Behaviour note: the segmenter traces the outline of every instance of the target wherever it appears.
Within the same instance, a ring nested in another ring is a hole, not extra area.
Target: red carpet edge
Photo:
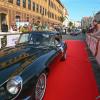
[[[85,45],[84,41],[76,40],[69,40],[65,42],[68,44],[68,48],[66,52],[67,53],[67,57],[66,61],[60,61],[56,63],[55,63],[51,66],[50,67],[50,72],[47,81],[47,87],[46,92],[44,98],[44,100],[96,100],[96,95],[97,97],[98,93],[96,82],[92,68],[91,62],[90,62],[88,58],[88,54],[86,50],[86,43]]]

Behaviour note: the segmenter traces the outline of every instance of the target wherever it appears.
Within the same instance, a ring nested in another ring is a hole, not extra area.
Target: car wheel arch
[[[35,84],[34,82],[34,87],[32,97],[32,99],[36,100],[38,99],[35,99],[36,97],[35,98],[36,94],[36,87],[38,83],[38,81],[41,76],[41,75],[45,76],[46,79],[44,80],[45,82],[45,87],[43,93],[44,91],[42,98],[44,96],[46,88],[46,86],[47,82],[46,84],[47,77],[46,70],[48,69],[45,69],[45,70],[41,72],[38,76],[35,77],[37,77],[36,82]],[[41,98],[40,100],[42,100]]]

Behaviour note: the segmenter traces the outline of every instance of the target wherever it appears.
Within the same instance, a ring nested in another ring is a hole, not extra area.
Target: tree
[[[73,26],[73,23],[70,21],[68,25],[70,28]]]
[[[73,23],[71,21],[68,23],[69,29],[68,27],[68,32],[71,32],[72,26],[73,28]]]
[[[62,16],[61,15],[60,20],[62,23],[64,22],[67,17],[68,20],[67,16]]]

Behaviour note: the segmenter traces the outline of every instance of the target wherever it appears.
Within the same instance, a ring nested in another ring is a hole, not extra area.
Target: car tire
[[[41,73],[37,80],[35,87],[34,98],[34,100],[42,100],[46,89],[46,80],[47,78],[46,73],[42,72],[44,73]]]

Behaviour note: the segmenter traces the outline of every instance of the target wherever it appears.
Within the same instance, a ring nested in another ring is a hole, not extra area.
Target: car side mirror
[[[58,49],[60,46],[61,48],[61,44],[57,44]]]
[[[62,48],[61,44],[58,44],[57,47],[61,50],[62,54],[64,51],[63,46]]]

